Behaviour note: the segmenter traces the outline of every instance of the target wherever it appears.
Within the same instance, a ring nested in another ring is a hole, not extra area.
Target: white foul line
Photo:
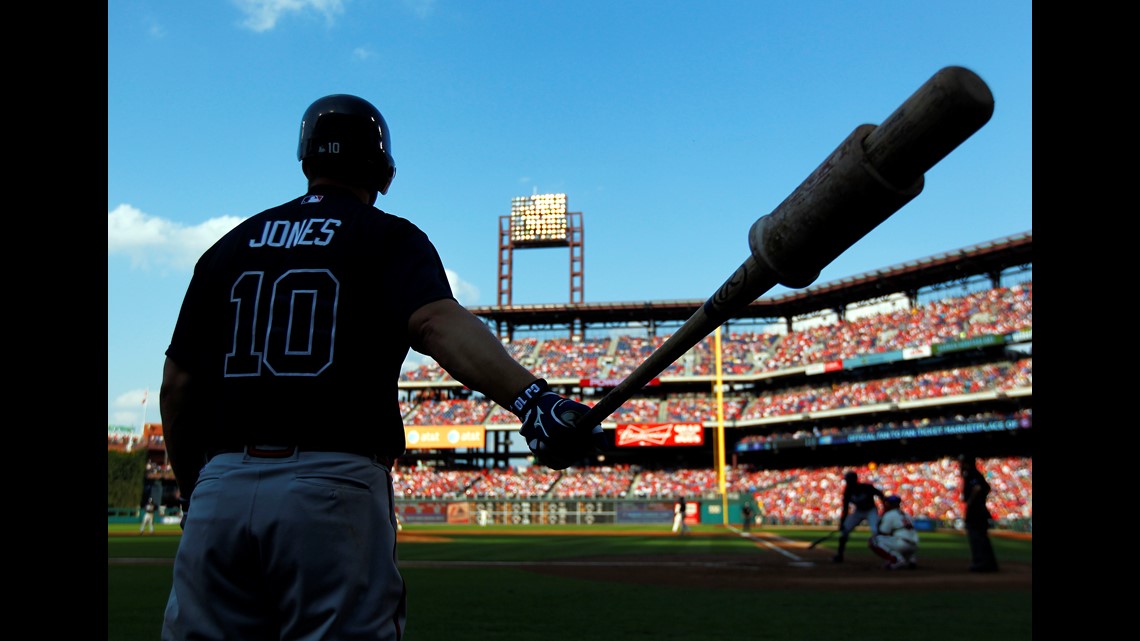
[[[750,533],[743,532],[735,527],[730,526],[729,529],[738,533],[743,537],[750,539],[755,543],[761,545],[786,557],[796,562],[804,562],[803,558],[781,547],[772,544],[770,538],[759,539],[755,537]],[[796,543],[794,540],[783,537],[772,535],[771,538],[783,543]]]

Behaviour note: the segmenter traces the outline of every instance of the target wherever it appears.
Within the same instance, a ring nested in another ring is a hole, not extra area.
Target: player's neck
[[[328,186],[335,187],[347,190],[359,199],[363,203],[371,206],[375,204],[378,194],[375,190],[370,190],[352,185],[336,179],[327,177],[315,177],[309,180],[308,187],[310,191],[317,187],[324,186]]]

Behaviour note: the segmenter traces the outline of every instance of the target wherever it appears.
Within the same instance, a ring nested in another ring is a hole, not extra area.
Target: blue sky
[[[869,2],[438,0],[216,0],[184,4],[151,0],[110,0],[108,7],[108,423],[133,426],[158,420],[157,397],[165,351],[195,259],[237,221],[304,193],[306,183],[295,154],[301,114],[314,99],[332,93],[354,93],[375,103],[389,122],[397,171],[391,188],[376,206],[419,224],[436,243],[461,303],[473,306],[497,303],[499,217],[508,214],[512,196],[566,192],[570,211],[583,212],[585,302],[705,299],[747,258],[751,223],[780,204],[859,124],[879,124],[940,68],[956,64],[975,71],[992,89],[996,104],[992,120],[926,174],[924,192],[823,269],[816,284],[1032,230],[1032,6],[1030,0],[935,2],[888,0]],[[568,249],[515,251],[512,299],[516,304],[569,302]]]

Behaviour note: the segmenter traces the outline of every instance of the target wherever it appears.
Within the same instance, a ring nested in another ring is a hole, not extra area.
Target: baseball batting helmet
[[[848,471],[844,476],[844,480],[847,482],[855,482],[859,479],[856,473],[852,471]]]
[[[891,495],[886,498],[886,504],[898,507],[897,506],[901,505],[901,497],[895,495]]]
[[[385,120],[376,107],[362,98],[347,94],[333,94],[318,99],[308,107],[302,118],[297,155],[306,176],[327,175],[386,194],[395,173],[395,166],[390,147],[390,133]]]

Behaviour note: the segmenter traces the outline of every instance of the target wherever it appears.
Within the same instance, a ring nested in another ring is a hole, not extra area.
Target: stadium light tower
[[[584,255],[582,213],[567,211],[567,194],[536,194],[531,196],[512,197],[510,215],[500,217],[500,238],[498,302],[499,306],[510,306],[512,302],[513,273],[512,268],[513,250],[518,249],[568,247],[570,256],[569,303],[583,303]]]

